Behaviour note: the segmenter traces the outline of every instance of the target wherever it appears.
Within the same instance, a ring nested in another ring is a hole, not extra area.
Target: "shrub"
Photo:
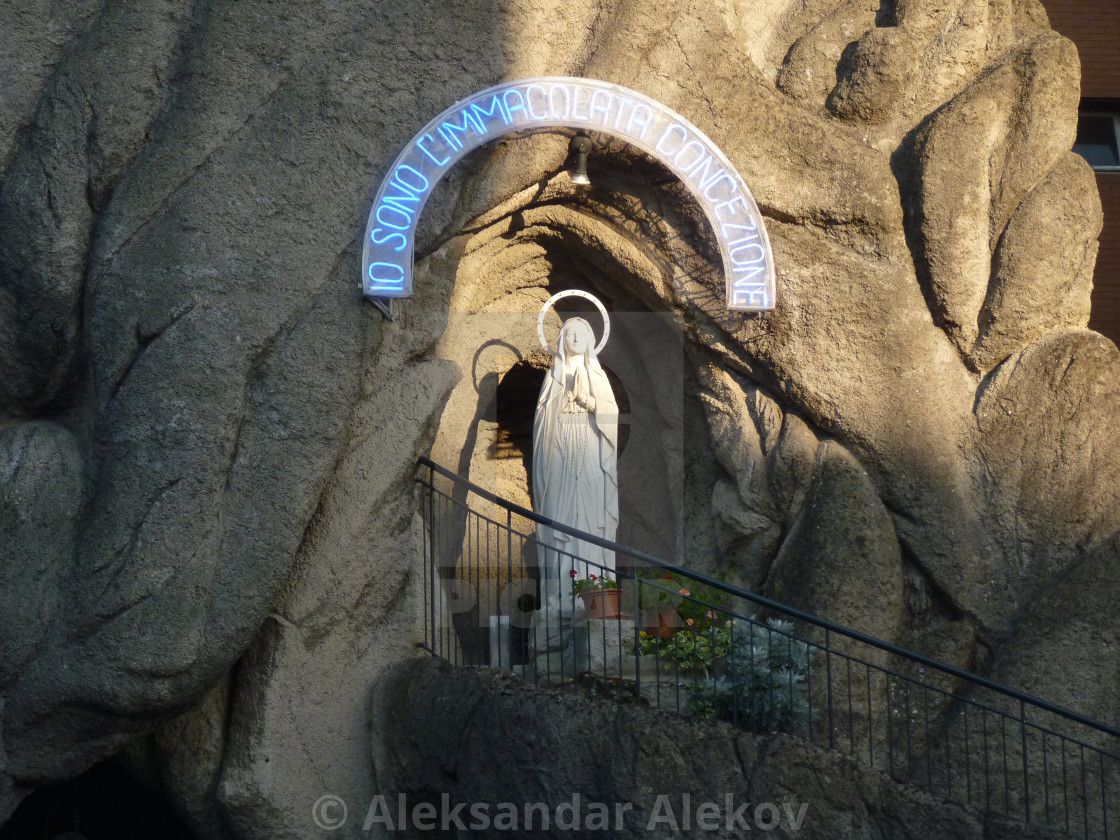
[[[669,638],[661,639],[644,632],[640,634],[638,653],[642,655],[657,654],[663,670],[670,671],[677,669],[700,671],[707,675],[716,660],[727,655],[731,649],[730,621],[719,624],[710,621],[707,627],[688,626],[678,630]]]
[[[764,627],[751,621],[737,620],[730,622],[729,638],[730,652],[724,661],[723,675],[705,678],[693,688],[690,700],[691,711],[698,716],[724,719],[755,733],[790,732],[809,723],[810,707],[808,693],[809,645],[792,636],[793,623],[770,618]]]

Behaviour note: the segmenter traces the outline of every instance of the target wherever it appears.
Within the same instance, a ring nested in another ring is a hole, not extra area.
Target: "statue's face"
[[[566,329],[564,338],[565,346],[565,350],[567,354],[586,354],[590,348],[592,336],[590,328],[581,322],[576,322]]]

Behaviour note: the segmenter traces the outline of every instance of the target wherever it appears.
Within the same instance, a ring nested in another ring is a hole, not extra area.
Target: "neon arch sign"
[[[746,184],[719,148],[685,118],[645,95],[611,83],[576,77],[537,77],[495,85],[454,104],[425,125],[396,158],[379,188],[367,221],[362,260],[363,294],[387,312],[387,298],[410,298],[415,237],[418,219],[437,181],[466,154],[485,143],[515,131],[538,127],[564,127],[597,131],[626,140],[667,166],[686,186],[699,203],[715,233],[724,268],[728,309],[743,311],[765,311],[775,307],[775,277],[773,259],[762,216]]]

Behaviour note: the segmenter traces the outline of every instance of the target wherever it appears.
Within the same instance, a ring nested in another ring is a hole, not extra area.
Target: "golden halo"
[[[544,333],[544,319],[549,309],[559,300],[566,297],[580,297],[588,300],[595,304],[601,314],[603,322],[603,334],[601,339],[594,349],[596,357],[608,341],[610,330],[610,321],[604,305],[594,296],[584,291],[572,289],[559,292],[553,295],[543,306],[538,317],[537,330],[540,343],[545,350],[551,353],[552,349],[546,340]]]

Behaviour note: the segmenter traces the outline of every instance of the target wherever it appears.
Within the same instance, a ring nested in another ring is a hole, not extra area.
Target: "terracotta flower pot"
[[[588,612],[588,619],[623,619],[629,617],[620,613],[619,600],[620,590],[616,588],[600,589],[580,592],[580,597],[584,602]]]
[[[658,613],[656,622],[650,622],[642,629],[649,635],[664,639],[671,638],[676,629],[676,609],[669,609]]]

